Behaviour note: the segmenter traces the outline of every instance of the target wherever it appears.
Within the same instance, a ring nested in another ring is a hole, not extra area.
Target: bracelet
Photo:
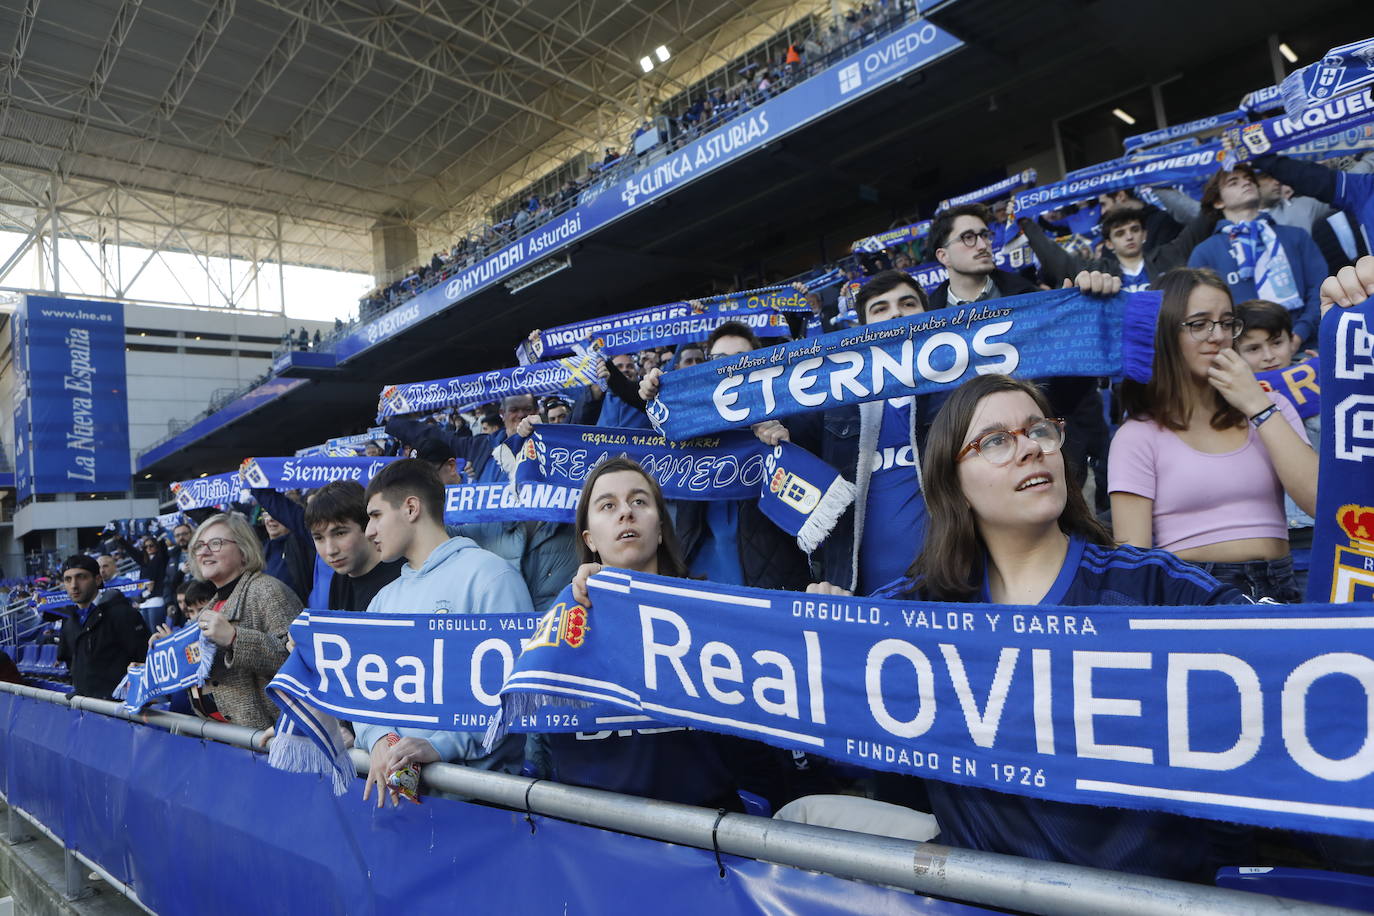
[[[1274,414],[1278,409],[1276,405],[1271,404],[1270,406],[1249,418],[1249,420],[1253,427],[1258,428]]]

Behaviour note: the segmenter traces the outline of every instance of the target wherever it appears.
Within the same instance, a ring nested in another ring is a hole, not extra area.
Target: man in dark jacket
[[[1193,248],[1211,235],[1217,217],[1211,212],[1203,211],[1171,241],[1159,246],[1150,246],[1148,232],[1139,210],[1121,206],[1102,219],[1103,253],[1101,258],[1088,258],[1071,253],[1050,239],[1038,223],[1029,219],[1019,219],[1019,225],[1041,264],[1042,275],[1050,285],[1057,285],[1085,270],[1105,272],[1121,278],[1123,291],[1131,292],[1151,288],[1168,270],[1186,265]]]
[[[949,278],[930,295],[930,309],[954,307],[1038,291],[1038,287],[1018,275],[995,269],[986,207],[977,203],[948,209],[933,221],[929,238],[939,262],[948,270]],[[1094,458],[1099,470],[1095,476],[1099,492],[1105,501],[1105,465],[1110,439],[1095,378],[1060,377],[1045,380],[1042,385],[1057,416],[1065,419],[1067,436],[1064,451],[1078,483],[1082,482],[1088,458]],[[1083,292],[1110,295],[1121,289],[1121,278],[1086,270],[1064,284],[1075,283]]]
[[[1147,204],[1132,190],[1121,190],[1099,195],[1100,216],[1104,219],[1116,212],[1132,212],[1139,218],[1146,234],[1144,249],[1147,253],[1152,253],[1158,248],[1170,242],[1179,235],[1183,227],[1167,213],[1157,207]]]
[[[75,694],[108,700],[131,663],[145,661],[150,632],[142,616],[119,590],[103,590],[97,562],[88,556],[78,554],[68,558],[63,569],[63,583],[69,597],[75,606],[61,625],[58,658],[68,664]]]

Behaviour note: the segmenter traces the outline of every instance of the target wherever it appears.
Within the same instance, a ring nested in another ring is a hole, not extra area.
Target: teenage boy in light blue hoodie
[[[443,525],[444,486],[434,465],[420,459],[406,459],[390,463],[373,478],[366,491],[367,522],[366,535],[379,548],[383,562],[405,559],[399,578],[384,586],[369,603],[368,612],[495,613],[531,612],[533,607],[526,585],[514,568],[498,556],[478,547],[469,537],[449,537]],[[405,766],[442,761],[507,772],[519,772],[524,760],[524,736],[509,736],[486,755],[482,750],[484,734],[358,724],[355,745],[371,753],[371,766],[364,788],[364,801],[376,785],[378,807],[392,791],[387,788],[387,775]],[[383,738],[394,733],[400,740],[391,744]]]

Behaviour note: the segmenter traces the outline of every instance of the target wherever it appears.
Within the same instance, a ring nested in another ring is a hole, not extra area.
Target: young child
[[[1234,348],[1256,373],[1284,369],[1307,358],[1300,350],[1292,329],[1292,312],[1277,303],[1257,299],[1244,302],[1236,306],[1236,317],[1242,321],[1244,329]],[[1300,586],[1305,592],[1314,521],[1285,494],[1285,510],[1289,525],[1290,547],[1294,555],[1295,576]],[[1302,421],[1311,443],[1319,443],[1320,415],[1316,414]]]

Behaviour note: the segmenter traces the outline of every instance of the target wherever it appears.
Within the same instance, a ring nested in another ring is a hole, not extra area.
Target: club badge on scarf
[[[1321,357],[1313,357],[1303,362],[1284,368],[1255,373],[1264,390],[1281,392],[1292,402],[1301,418],[1306,419],[1319,415],[1321,402],[1319,381]]]
[[[1215,231],[1228,237],[1230,254],[1237,265],[1239,278],[1254,281],[1259,298],[1279,304],[1289,309],[1301,309],[1304,304],[1298,289],[1286,251],[1280,243],[1271,218],[1265,213],[1255,220],[1238,222],[1222,220]]]
[[[518,694],[533,694],[519,703],[597,702],[673,724],[739,735],[865,767],[1061,802],[1153,810],[1267,826],[1374,838],[1374,764],[1369,721],[1365,688],[1374,664],[1374,605],[1269,607],[1254,605],[1198,608],[1110,607],[1042,608],[811,595],[734,587],[606,569],[590,578],[587,640],[580,647],[538,646],[523,651],[500,694],[508,716]]]
[[[603,358],[598,352],[588,350],[576,356],[528,365],[451,378],[388,386],[382,389],[376,418],[378,422],[394,416],[427,412],[466,404],[496,401],[515,394],[549,394],[564,390],[598,385],[597,373]]]
[[[855,499],[855,487],[833,468],[805,450],[788,442],[781,442],[766,455],[764,464],[765,478],[759,501],[759,510],[782,529],[794,534],[801,549],[808,554],[815,550],[833,529],[842,514]]]
[[[1374,85],[1374,37],[1336,47],[1327,52],[1321,61],[1303,67],[1286,76],[1279,87],[1286,115],[1295,121],[1301,118],[1304,112],[1331,99],[1351,93],[1363,87]]]
[[[399,458],[391,457],[333,457],[321,456],[278,458],[246,458],[240,468],[240,474],[246,485],[252,488],[282,490],[319,487],[338,480],[354,481],[365,487],[381,469]]]
[[[1147,382],[1152,372],[1154,327],[1160,299],[1159,292],[1120,294],[1109,298],[1089,296],[1074,290],[1056,290],[944,309],[767,348],[664,374],[658,398],[647,406],[651,421],[670,439],[679,440],[808,411],[907,395],[923,395],[951,388],[978,374],[1003,373],[1025,378],[1068,376],[1124,376]]]
[[[527,483],[514,487],[506,483],[472,483],[447,487],[444,515],[444,524],[452,526],[475,523],[531,521],[570,523],[574,521],[581,489],[545,483]]]
[[[338,720],[484,734],[500,709],[499,691],[523,645],[531,643],[579,646],[585,634],[585,610],[571,603],[569,587],[546,614],[396,614],[305,611],[290,625],[295,648],[266,689],[281,711],[269,749],[269,764],[282,770],[331,776],[336,794],[344,794],[356,775],[343,743]],[[620,710],[570,709],[559,699],[547,711],[532,703],[510,726],[517,732],[595,731],[608,726],[607,715],[620,724],[626,721]],[[633,721],[651,724],[645,717]]]
[[[1226,163],[1241,162],[1266,153],[1280,153],[1369,124],[1374,123],[1374,87],[1367,87],[1357,92],[1331,99],[1317,107],[1306,109],[1298,119],[1291,119],[1285,114],[1246,125],[1227,128],[1223,133],[1223,143],[1227,146]]]
[[[1351,308],[1334,308],[1324,317],[1320,329],[1320,374],[1322,427],[1317,511],[1306,599],[1339,603],[1374,600],[1374,296],[1363,303]]]
[[[145,663],[130,665],[126,674],[112,695],[115,699],[124,701],[125,710],[132,713],[140,710],[150,702],[174,692],[203,684],[208,679],[217,651],[217,646],[205,637],[198,625],[191,623],[174,633],[152,643]]]

